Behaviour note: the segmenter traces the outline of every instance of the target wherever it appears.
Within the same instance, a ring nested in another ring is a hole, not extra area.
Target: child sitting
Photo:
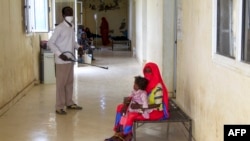
[[[149,117],[149,114],[151,110],[147,110],[148,106],[148,102],[147,93],[145,90],[147,86],[148,82],[149,81],[145,78],[140,76],[136,76],[134,82],[134,87],[133,85],[134,90],[132,92],[129,97],[125,98],[125,103],[127,103],[128,107],[127,113],[128,112],[137,112],[142,113],[143,117],[146,119],[150,118]],[[132,109],[130,105],[134,103],[137,103],[142,105],[142,108],[140,109]],[[128,106],[128,101],[130,101],[129,104]],[[125,116],[125,112],[124,110],[124,114]]]
[[[148,80],[145,78],[140,76],[136,76],[134,81],[133,90],[131,94],[129,96],[124,98],[124,105],[122,110],[123,116],[121,117],[120,124],[123,125],[124,125],[126,118],[126,113],[133,112],[141,113],[144,118],[147,119],[149,118],[149,114],[151,110],[147,109],[148,107],[148,103],[147,92],[145,91],[148,84]],[[121,125],[120,128],[116,131],[115,135],[110,138],[103,140],[106,141],[126,141],[128,140],[124,138],[122,132],[123,130]],[[142,105],[142,108],[140,109],[132,109],[131,106],[132,103],[137,103]]]

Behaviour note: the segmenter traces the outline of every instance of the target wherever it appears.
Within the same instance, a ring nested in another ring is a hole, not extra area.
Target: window
[[[217,53],[228,57],[234,58],[233,40],[232,25],[232,0],[218,0],[217,3],[217,42]]]
[[[244,0],[242,4],[243,9],[242,12],[243,17],[242,24],[242,52],[241,56],[242,56],[241,60],[245,62],[250,63],[250,1],[248,0]]]
[[[48,0],[25,0],[24,11],[25,9],[25,27],[26,33],[37,32],[49,32],[49,28],[48,11],[49,11]]]
[[[245,75],[250,76],[250,18],[250,0],[213,0],[213,19],[212,50],[212,54],[213,62],[220,65],[228,68],[232,70]]]

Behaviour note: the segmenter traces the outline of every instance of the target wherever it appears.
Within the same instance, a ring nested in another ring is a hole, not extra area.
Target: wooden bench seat
[[[167,120],[150,121],[147,120],[143,121],[134,121],[133,126],[133,141],[136,141],[136,129],[143,125],[147,123],[168,123],[167,128],[167,135],[168,137],[169,129],[169,123],[172,122],[181,122],[187,130],[189,135],[188,140],[188,141],[192,141],[192,121],[190,117],[179,108],[175,102],[171,99],[169,101],[169,106],[170,118],[166,119]]]

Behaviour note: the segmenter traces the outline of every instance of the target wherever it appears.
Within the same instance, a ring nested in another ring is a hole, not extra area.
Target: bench
[[[129,50],[131,50],[131,39],[130,41],[127,37],[123,36],[114,36],[116,37],[111,37],[112,49],[113,52],[114,48],[114,44],[123,44],[127,45]]]
[[[192,141],[192,121],[190,117],[179,108],[175,102],[171,99],[169,101],[169,108],[170,116],[169,118],[165,120],[153,121],[143,120],[145,121],[134,121],[133,126],[133,141],[136,141],[136,129],[143,125],[147,123],[168,123],[167,128],[167,135],[168,137],[169,129],[169,123],[172,122],[181,122],[184,126],[188,132],[188,141]]]

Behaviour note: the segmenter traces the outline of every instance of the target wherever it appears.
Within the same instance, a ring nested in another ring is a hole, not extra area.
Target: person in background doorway
[[[110,43],[109,36],[109,26],[108,22],[105,17],[102,17],[102,22],[101,23],[100,30],[102,38],[102,43],[105,47],[106,46]]]
[[[55,29],[54,32],[48,42],[48,46],[55,55],[56,71],[56,103],[55,107],[57,115],[58,114],[63,115],[67,114],[65,110],[65,106],[68,109],[77,110],[81,110],[82,108],[83,107],[77,105],[72,99],[73,93],[74,63],[69,59],[73,59],[71,53],[73,53],[75,49],[82,50],[82,47],[75,42],[75,39],[74,26],[72,22],[73,20],[73,9],[67,6],[62,9],[62,14],[64,21],[59,24]]]

